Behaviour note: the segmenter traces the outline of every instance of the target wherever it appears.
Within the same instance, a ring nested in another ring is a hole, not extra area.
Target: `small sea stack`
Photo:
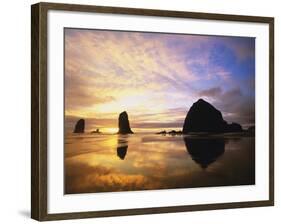
[[[100,134],[102,133],[98,130],[100,129],[96,129],[96,130],[91,131],[91,134]]]
[[[162,130],[164,131],[157,132],[156,134],[165,135],[167,134],[166,130]]]
[[[119,114],[118,125],[119,129],[118,134],[133,134],[132,130],[131,130],[129,122],[128,115],[126,111],[123,112]]]
[[[84,133],[85,127],[85,120],[83,119],[79,119],[81,120],[78,120],[75,126],[73,133]]]
[[[226,132],[242,132],[243,130],[241,125],[237,123],[233,123],[235,122],[232,123],[227,125],[226,128]]]

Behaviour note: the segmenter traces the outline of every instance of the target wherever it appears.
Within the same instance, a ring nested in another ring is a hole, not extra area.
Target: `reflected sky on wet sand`
[[[255,184],[255,141],[254,137],[232,137],[218,136],[214,138],[202,138],[187,136],[165,136],[149,134],[120,135],[108,134],[81,134],[83,135],[67,134],[65,141],[65,194],[82,193],[107,192],[141,190],[168,189],[178,188],[201,187]]]

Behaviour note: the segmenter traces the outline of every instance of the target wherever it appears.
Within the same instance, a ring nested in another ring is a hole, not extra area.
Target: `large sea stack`
[[[84,133],[85,125],[85,120],[84,119],[80,119],[80,121],[79,119],[75,126],[73,133]]]
[[[132,130],[131,130],[129,122],[128,115],[126,111],[123,112],[119,114],[118,125],[119,129],[118,134],[133,134]]]
[[[224,132],[225,127],[227,123],[224,121],[221,112],[209,103],[203,100],[204,99],[199,99],[198,101],[194,103],[188,112],[187,116],[186,116],[183,128],[183,133],[194,132]]]
[[[241,125],[237,123],[227,124],[227,122],[223,119],[222,114],[221,112],[209,103],[203,100],[204,99],[200,99],[192,105],[185,119],[183,127],[183,133],[185,134],[191,132],[206,132],[215,133],[234,132],[238,132],[242,131],[242,129]]]

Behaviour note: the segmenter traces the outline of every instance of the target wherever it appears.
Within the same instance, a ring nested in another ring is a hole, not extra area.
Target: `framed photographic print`
[[[274,39],[274,18],[173,11],[48,3],[32,4],[32,67],[32,218],[42,221],[47,220],[115,216],[263,206],[274,205]]]

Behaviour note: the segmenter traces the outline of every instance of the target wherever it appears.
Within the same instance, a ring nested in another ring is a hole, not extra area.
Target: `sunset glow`
[[[132,129],[146,131],[144,130],[181,129],[185,117],[191,105],[199,98],[206,99],[222,112],[225,120],[229,122],[239,122],[244,128],[254,124],[255,118],[255,39],[248,37],[229,37],[151,33],[73,29],[65,28],[65,120],[67,131],[71,131],[76,121],[81,118],[86,119],[86,130],[91,131],[98,128],[104,133],[117,133],[118,114],[127,110]]]

